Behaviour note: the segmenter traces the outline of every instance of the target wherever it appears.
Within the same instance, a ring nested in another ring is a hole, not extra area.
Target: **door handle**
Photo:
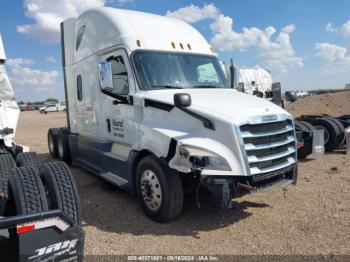
[[[109,134],[111,131],[111,123],[110,119],[106,119],[107,125],[107,130]]]

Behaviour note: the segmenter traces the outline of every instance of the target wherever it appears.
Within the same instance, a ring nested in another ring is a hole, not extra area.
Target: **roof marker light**
[[[137,40],[136,43],[138,47],[141,47],[141,43],[140,40]]]
[[[173,41],[171,44],[174,49],[175,49],[175,43]]]
[[[180,45],[181,49],[184,49],[183,44],[181,42]]]
[[[187,44],[188,49],[191,50],[191,45],[189,44]]]
[[[215,53],[215,51],[213,47],[210,47],[211,52],[214,53]]]

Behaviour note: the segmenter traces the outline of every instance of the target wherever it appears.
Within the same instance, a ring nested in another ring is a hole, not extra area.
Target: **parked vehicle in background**
[[[58,111],[64,111],[65,113],[66,109],[66,102],[60,102],[58,105]]]
[[[40,108],[39,111],[40,113],[45,114],[49,113],[50,112],[58,112],[59,110],[59,105],[57,104],[50,104],[46,105]]]
[[[33,111],[34,110],[34,106],[25,104],[21,104],[23,105],[19,105],[20,111]]]

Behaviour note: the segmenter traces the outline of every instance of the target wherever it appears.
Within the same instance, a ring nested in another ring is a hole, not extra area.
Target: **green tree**
[[[45,101],[48,103],[59,103],[59,100],[54,98],[49,98]]]

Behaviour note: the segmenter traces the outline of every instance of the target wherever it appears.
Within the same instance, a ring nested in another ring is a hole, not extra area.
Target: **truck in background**
[[[147,216],[156,221],[161,222],[172,220],[182,212],[184,192],[188,189],[197,189],[202,186],[207,188],[220,199],[220,205],[225,208],[232,207],[232,199],[238,193],[261,191],[297,182],[297,163],[294,124],[291,115],[280,107],[261,99],[230,89],[214,50],[197,30],[188,24],[178,20],[146,13],[104,7],[86,11],[77,18],[71,18],[61,23],[62,53],[67,111],[67,128],[50,129],[48,134],[49,148],[52,156],[82,167],[113,184],[137,196]]]

